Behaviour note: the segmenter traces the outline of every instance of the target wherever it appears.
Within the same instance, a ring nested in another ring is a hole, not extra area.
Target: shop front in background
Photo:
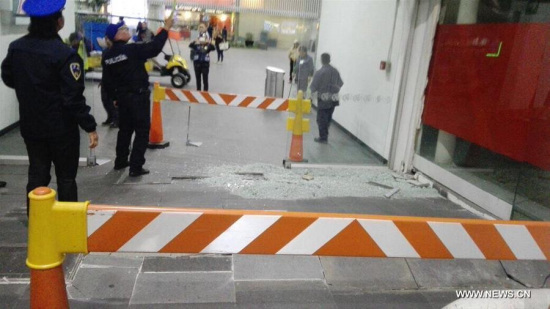
[[[185,40],[191,37],[196,37],[199,23],[203,23],[208,26],[211,25],[215,29],[221,32],[224,27],[226,27],[230,39],[233,32],[234,13],[218,10],[204,9],[197,7],[177,6],[177,16],[175,26],[180,29],[180,33]]]

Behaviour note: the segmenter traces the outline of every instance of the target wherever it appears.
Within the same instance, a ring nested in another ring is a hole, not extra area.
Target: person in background
[[[68,42],[69,46],[76,52],[78,52],[79,47],[80,43],[77,32],[74,32],[69,35]]]
[[[62,11],[67,0],[26,0],[23,5],[23,9],[30,18],[28,34],[12,42],[9,46],[7,54],[1,65],[1,76],[4,83],[9,87],[14,89],[19,103],[20,131],[25,143],[29,159],[28,180],[26,188],[27,194],[38,187],[50,185],[51,177],[50,173],[52,162],[55,168],[59,201],[78,201],[76,178],[78,168],[80,145],[80,137],[79,126],[89,134],[89,148],[95,148],[98,144],[98,136],[96,132],[96,123],[84,96],[83,62],[79,55],[62,41],[57,33],[65,26]],[[29,209],[27,200],[27,215]]]
[[[227,38],[228,34],[227,29],[225,25],[222,30],[222,37],[224,42],[228,41],[227,40]]]
[[[217,53],[217,62],[223,62],[224,56],[224,50],[220,49],[220,43],[225,42],[222,35],[218,32],[220,31],[215,31],[214,33],[214,37],[215,45]]]
[[[209,38],[213,38],[213,31],[214,29],[212,23],[210,23],[208,27],[207,32],[209,36]]]
[[[79,47],[80,43],[80,40],[77,32],[74,32],[70,34],[68,40],[69,46],[76,52],[78,52]]]
[[[87,56],[89,57],[91,52],[93,48],[91,42],[91,41],[84,37],[82,32],[78,31],[80,32],[74,32],[70,34],[68,39],[70,47],[74,50],[78,52],[79,48],[82,42],[83,48],[83,50],[85,50]]]
[[[144,22],[141,22],[141,26],[139,30],[138,28],[137,38],[137,42],[151,42],[154,37],[154,36],[153,32],[149,29],[146,21],[142,21]]]
[[[215,49],[211,42],[210,37],[206,31],[206,26],[202,23],[198,26],[199,32],[198,38],[191,42],[189,46],[191,48],[193,57],[192,58],[194,66],[197,88],[198,91],[201,91],[201,76],[204,86],[204,91],[208,91],[209,87],[208,80],[210,61],[209,53]]]
[[[107,119],[101,125],[108,125],[112,128],[118,128],[119,124],[118,123],[118,108],[115,104],[114,100],[110,97],[107,91],[106,87],[101,87],[102,83],[100,82],[98,86],[101,88],[101,98],[103,106],[107,114]],[[112,42],[108,38],[104,38],[105,45],[104,50],[102,54],[102,61],[105,54],[108,49],[112,47]]]
[[[132,39],[134,42],[138,42],[140,39],[140,34],[143,28],[142,23],[141,21],[137,24],[134,35],[132,38]]]
[[[294,41],[293,45],[289,51],[288,56],[288,57],[290,61],[290,65],[289,82],[292,83],[293,77],[293,71],[295,64],[296,59],[298,58],[299,54],[298,47],[299,49],[299,44],[298,40],[294,40]]]
[[[307,53],[307,47],[303,46],[298,47],[299,52],[299,56],[296,60],[294,70],[294,74],[297,85],[297,90],[300,91],[300,90],[304,92],[304,97],[307,90],[309,80],[312,76],[314,72],[314,67],[313,60]]]
[[[116,148],[116,158],[114,164],[114,170],[120,170],[130,166],[129,177],[136,177],[147,174],[149,170],[143,168],[145,161],[145,154],[149,140],[150,120],[150,95],[148,75],[145,69],[145,63],[147,59],[157,56],[162,50],[168,37],[168,32],[173,24],[173,19],[169,16],[165,21],[164,27],[149,43],[135,44],[127,44],[131,37],[128,27],[123,24],[111,24],[107,27],[105,36],[113,45],[105,53],[102,60],[103,73],[102,78],[102,87],[106,88],[109,97],[115,101],[119,109],[119,129]],[[130,151],[130,144],[135,131],[131,154]]]
[[[78,37],[83,41],[85,49],[86,49],[87,56],[89,56],[93,49],[93,45],[91,41],[86,37],[82,31],[78,31]]]
[[[310,87],[311,93],[316,94],[317,102],[317,122],[319,129],[319,137],[314,138],[315,142],[327,144],[328,140],[328,132],[335,106],[339,105],[338,93],[343,85],[343,82],[337,69],[330,65],[331,58],[329,53],[323,53],[321,56],[322,67],[314,74]]]
[[[86,46],[83,36],[78,32],[74,32],[69,35],[68,42],[69,46],[82,58],[84,65],[84,70],[86,73],[89,69],[89,65],[88,58],[90,56],[90,52]]]
[[[102,125],[109,125],[110,128],[117,128],[119,127],[118,116],[118,107],[116,106],[114,101],[110,98],[108,93],[105,87],[100,86],[103,84],[99,83],[98,87],[101,87],[101,97],[102,103],[103,106],[107,114],[107,118],[103,123],[102,121]]]

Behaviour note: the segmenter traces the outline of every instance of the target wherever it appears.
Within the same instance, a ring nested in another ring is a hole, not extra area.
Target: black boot
[[[129,172],[129,176],[132,177],[136,177],[148,174],[150,173],[150,171],[146,169],[141,168],[138,170],[132,170]]]

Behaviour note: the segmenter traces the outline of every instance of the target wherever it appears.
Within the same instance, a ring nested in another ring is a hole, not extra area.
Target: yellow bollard
[[[27,266],[31,269],[31,282],[30,286],[31,308],[69,308],[62,265],[66,253],[87,253],[87,218],[86,213],[89,202],[55,202],[56,191],[46,187],[40,187],[29,193],[30,204],[29,217],[28,246]]]
[[[287,119],[287,130],[291,131],[293,132],[289,156],[289,160],[295,162],[301,162],[305,161],[303,158],[303,132],[309,132],[309,119],[303,119],[303,114],[309,113],[311,109],[311,100],[303,100],[303,92],[299,90],[296,101],[293,99],[289,100],[289,105],[288,112],[295,112],[295,117],[291,117]]]

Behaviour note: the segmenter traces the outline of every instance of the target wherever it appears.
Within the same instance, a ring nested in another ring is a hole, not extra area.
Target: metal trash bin
[[[266,69],[265,93],[265,97],[274,97],[283,98],[284,86],[284,79],[285,71],[279,68],[268,66]]]

